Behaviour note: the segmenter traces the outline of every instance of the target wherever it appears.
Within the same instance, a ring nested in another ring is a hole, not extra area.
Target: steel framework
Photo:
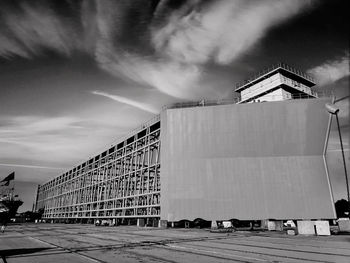
[[[109,219],[142,218],[160,218],[160,122],[158,116],[153,122],[135,131],[133,135],[113,146],[107,150],[48,182],[38,187],[36,210],[44,209],[43,218],[50,219]]]

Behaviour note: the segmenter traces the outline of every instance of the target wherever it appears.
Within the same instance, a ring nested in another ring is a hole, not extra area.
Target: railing
[[[318,93],[317,95],[318,96],[305,93],[299,93],[295,94],[285,93],[287,94],[271,95],[256,95],[258,96],[248,98],[240,101],[239,103],[261,102],[281,101],[289,100],[308,99],[319,98],[319,97]]]
[[[162,111],[167,109],[182,108],[195,107],[220,105],[235,104],[239,102],[240,100],[240,98],[234,98],[232,99],[212,100],[205,100],[197,101],[183,102],[175,103],[168,105],[162,107]]]
[[[183,108],[196,107],[213,106],[218,105],[222,105],[237,104],[242,102],[244,101],[239,98],[232,98],[234,99],[214,100],[204,100],[198,101],[184,102],[176,103],[164,106],[161,111],[168,109]],[[311,95],[309,94],[301,93],[291,94],[290,98],[284,97],[281,96],[283,95],[264,95],[264,98],[273,98],[280,97],[280,98],[285,100],[292,99],[309,99],[326,97],[330,97],[332,95],[329,93],[323,92],[317,93],[313,91],[311,91]]]
[[[275,64],[259,72],[253,76],[246,80],[244,80],[236,84],[235,87],[237,89],[250,83],[254,81],[264,75],[276,69],[281,68],[286,70],[290,72],[300,76],[314,83],[315,83],[315,80],[313,78],[302,71],[285,63],[280,62],[280,63]]]
[[[131,130],[126,134],[116,138],[115,142],[117,142],[115,145],[126,140],[137,133],[138,132],[144,129],[160,120],[160,115],[158,114],[156,115],[147,121],[138,126],[138,127]]]

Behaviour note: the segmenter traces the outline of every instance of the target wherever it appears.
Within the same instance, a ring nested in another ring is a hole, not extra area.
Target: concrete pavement
[[[323,237],[309,236],[288,236],[284,233],[272,232],[246,232],[224,233],[212,233],[204,229],[174,229],[140,228],[133,226],[103,227],[96,227],[92,225],[40,224],[24,224],[22,225],[10,225],[5,233],[0,236],[0,254],[3,262],[15,263],[48,262],[168,262],[174,263],[179,262],[277,262],[350,262],[350,236],[327,236]]]

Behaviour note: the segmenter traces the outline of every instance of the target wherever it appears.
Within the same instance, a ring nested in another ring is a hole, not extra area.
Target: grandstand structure
[[[213,220],[236,218],[240,220],[333,218],[335,217],[331,185],[329,179],[325,154],[325,139],[328,135],[327,125],[329,116],[323,106],[330,98],[322,98],[310,88],[315,85],[311,77],[283,63],[279,63],[258,74],[252,78],[237,85],[235,91],[241,95],[233,100],[191,102],[177,103],[166,107],[153,119],[118,140],[115,145],[43,184],[38,186],[35,207],[36,211],[43,210],[43,218],[59,222],[63,221],[89,223],[104,219],[112,224],[131,223],[142,220],[147,224],[156,226],[160,221],[174,222],[185,219],[192,220],[198,218]]]
[[[68,219],[83,222],[97,218],[102,219],[107,218],[119,219],[136,218],[156,218],[160,216],[160,126],[159,115],[146,125],[143,126],[132,135],[98,155],[75,167],[45,184],[38,186],[36,206],[36,210],[44,208],[43,218],[63,220]]]

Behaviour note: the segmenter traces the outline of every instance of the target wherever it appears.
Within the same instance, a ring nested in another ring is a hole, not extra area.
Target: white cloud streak
[[[36,169],[45,169],[58,170],[62,170],[65,168],[50,167],[46,166],[30,165],[15,164],[5,163],[0,163],[0,166],[15,167],[31,168]]]
[[[44,162],[62,162],[74,160],[83,152],[89,148],[84,141],[91,131],[77,124],[82,121],[81,119],[69,117],[58,117],[50,118],[39,116],[19,116],[15,117],[0,117],[1,126],[0,135],[0,159],[10,160],[29,159]],[[96,130],[99,130],[98,125]]]
[[[112,138],[120,136],[140,123],[142,119],[136,117],[130,118],[127,110],[120,109],[120,111],[101,115],[99,111],[95,116],[90,114],[85,118],[75,118],[67,116],[55,117],[51,118],[44,116],[0,116],[0,163],[7,164],[11,163],[22,165],[26,164],[35,166],[36,163],[45,164],[41,166],[54,167],[59,167],[74,163],[87,158],[89,153],[105,149],[106,145],[111,145]],[[112,117],[118,119],[118,124],[111,121]]]
[[[81,134],[83,132],[81,128],[75,124],[79,121],[79,119],[68,117],[60,117],[50,118],[35,116],[19,116],[17,117],[9,118],[8,124],[3,125],[0,131],[1,138],[0,143],[3,150],[0,154],[0,157],[15,157],[19,158],[27,155],[33,157],[37,155],[44,159],[47,158],[51,158],[57,156],[58,152],[63,150],[72,146],[72,144],[64,144],[69,141],[71,136],[75,137],[77,134]],[[6,118],[2,118],[2,120],[6,123]],[[68,135],[71,135],[67,138],[64,138]]]
[[[121,96],[115,95],[100,91],[93,91],[90,93],[97,95],[105,97],[130,106],[155,114],[159,114],[159,110],[158,110],[151,105],[150,105],[126,98]]]
[[[186,64],[172,61],[155,61],[149,60],[133,55],[124,53],[117,51],[113,51],[108,40],[104,39],[100,39],[98,42],[96,52],[96,59],[98,62],[100,67],[115,76],[124,78],[126,80],[135,82],[140,85],[144,85],[155,88],[161,92],[173,97],[185,99],[193,97],[193,89],[198,83],[201,72],[200,68],[195,65]]]
[[[331,84],[345,77],[350,75],[349,66],[349,55],[346,55],[341,58],[336,60],[330,61],[328,61],[325,63],[308,70],[308,74],[313,75],[315,78],[318,85],[321,86]]]

